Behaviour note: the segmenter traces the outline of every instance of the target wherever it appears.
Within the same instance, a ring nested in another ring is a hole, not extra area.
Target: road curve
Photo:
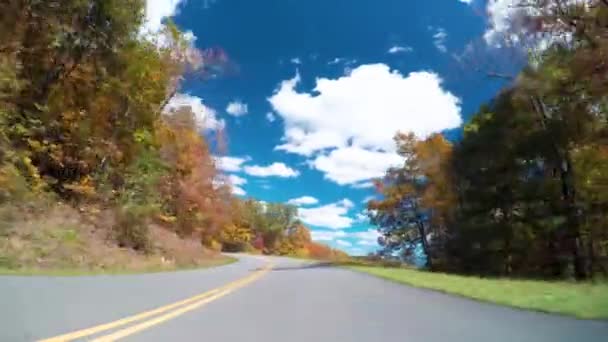
[[[537,342],[574,341],[608,341],[608,322],[579,320],[558,316],[523,311],[482,303],[431,291],[404,286],[347,270],[308,263],[287,258],[239,256],[240,261],[230,265],[203,270],[140,275],[70,277],[0,277],[0,341],[34,341],[104,324],[170,304],[230,284],[236,284],[230,290],[211,297],[180,312],[170,311],[171,318],[154,323],[147,319],[149,327],[127,334],[123,341],[266,341],[271,342],[296,341],[451,341],[523,341]],[[85,337],[86,340],[115,335],[117,331],[132,329],[140,321]],[[269,261],[275,267],[269,271],[262,270]]]

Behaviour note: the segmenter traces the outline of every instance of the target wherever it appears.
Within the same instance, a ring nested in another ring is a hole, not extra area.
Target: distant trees
[[[222,245],[224,250],[232,252],[241,251],[255,251],[266,254],[287,255],[328,259],[346,256],[343,253],[312,241],[309,229],[297,219],[297,207],[280,203],[263,203],[252,199],[242,200],[233,198],[231,221],[222,230],[219,241]]]

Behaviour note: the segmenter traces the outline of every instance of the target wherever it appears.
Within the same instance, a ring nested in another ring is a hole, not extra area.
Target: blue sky
[[[392,137],[397,130],[412,131],[422,137],[431,133],[444,131],[451,139],[458,139],[459,128],[482,103],[494,96],[501,86],[498,81],[487,77],[483,71],[493,71],[499,59],[492,59],[487,56],[497,56],[496,35],[505,30],[506,24],[501,19],[507,0],[484,1],[438,0],[429,1],[399,0],[205,0],[147,0],[148,27],[157,30],[168,16],[184,31],[191,31],[198,49],[221,48],[230,59],[232,72],[213,79],[186,79],[172,105],[189,104],[199,113],[203,129],[224,128],[228,141],[228,151],[218,159],[219,166],[231,181],[236,194],[270,202],[287,202],[299,205],[301,219],[312,229],[314,239],[353,254],[364,254],[377,248],[375,230],[364,217],[364,201],[375,194],[368,186],[371,179],[382,175],[383,170],[400,162],[392,145]]]

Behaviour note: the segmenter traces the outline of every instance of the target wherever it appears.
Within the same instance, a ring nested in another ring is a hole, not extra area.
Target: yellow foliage
[[[225,226],[220,233],[220,240],[225,244],[245,244],[249,243],[252,239],[253,235],[252,231],[248,228],[241,227],[231,223]]]
[[[159,220],[165,223],[174,223],[177,221],[177,217],[172,215],[170,216],[162,214],[159,214],[158,217]]]
[[[25,175],[29,182],[32,190],[35,193],[43,191],[46,184],[42,179],[38,170],[32,163],[31,159],[25,155],[21,160],[25,168]]]
[[[78,182],[68,184],[64,184],[63,187],[68,190],[79,196],[83,196],[88,197],[94,196],[96,193],[96,189],[95,185],[90,176],[85,176]]]

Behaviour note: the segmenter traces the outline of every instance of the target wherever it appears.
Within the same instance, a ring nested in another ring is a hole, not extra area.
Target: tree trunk
[[[430,250],[428,241],[426,235],[424,224],[422,221],[418,220],[417,227],[418,225],[418,231],[420,235],[421,239],[423,250],[427,258],[426,261],[426,267],[430,269],[432,269],[433,265],[432,260],[432,256]]]

